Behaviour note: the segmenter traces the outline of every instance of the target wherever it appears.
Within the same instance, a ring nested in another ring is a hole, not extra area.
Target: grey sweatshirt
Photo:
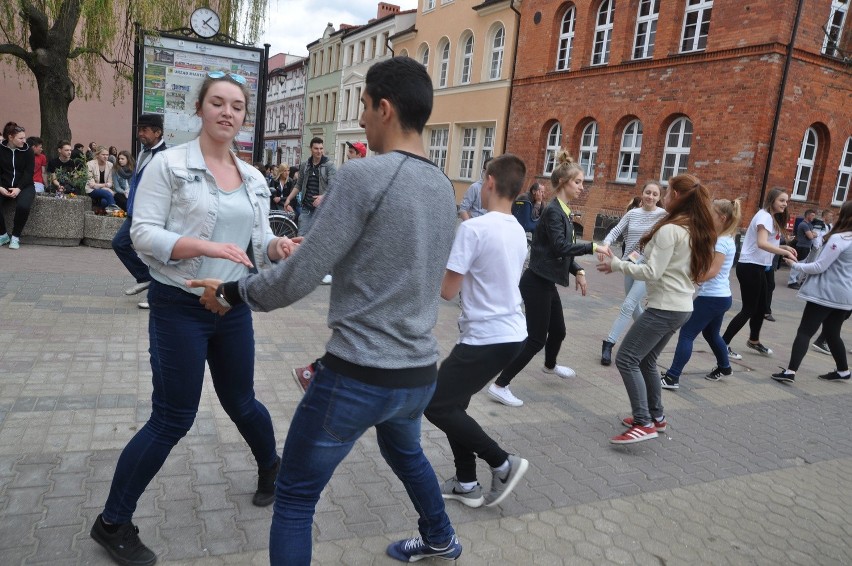
[[[411,387],[435,378],[434,366],[438,358],[437,342],[432,332],[437,320],[440,286],[453,240],[456,221],[455,197],[452,184],[440,169],[424,158],[400,151],[348,162],[334,177],[309,234],[293,255],[269,269],[240,280],[239,294],[252,310],[268,311],[289,305],[310,293],[327,273],[333,274],[328,320],[332,333],[324,360],[332,370],[366,382],[393,387]],[[364,371],[370,368],[416,371],[410,372]]]

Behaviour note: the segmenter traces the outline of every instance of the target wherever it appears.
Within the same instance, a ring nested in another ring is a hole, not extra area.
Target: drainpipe
[[[521,13],[515,7],[515,0],[510,0],[510,8],[516,15],[516,26],[514,42],[514,50],[512,68],[509,87],[508,98],[508,102],[506,106],[503,139],[503,152],[505,154],[508,135],[510,113],[513,90],[513,86],[517,61],[518,47],[520,28]]]
[[[764,174],[762,182],[758,205],[761,206],[766,192],[769,174],[773,156],[784,98],[789,71],[791,65],[794,46],[800,21],[804,0],[798,0],[796,15],[787,49],[787,54],[781,80],[780,89],[775,111]]]

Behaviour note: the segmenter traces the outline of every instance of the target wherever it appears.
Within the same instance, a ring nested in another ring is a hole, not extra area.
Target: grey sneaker
[[[499,504],[516,486],[528,469],[529,463],[526,459],[513,455],[509,455],[508,458],[510,468],[505,477],[501,477],[499,472],[492,470],[492,482],[490,491],[486,496],[486,506],[490,507]]]
[[[749,341],[748,340],[746,344],[748,348],[753,350],[765,356],[771,356],[774,352],[769,348],[765,347],[762,343],[758,342],[754,343]]]
[[[728,346],[728,355],[729,359],[741,360],[742,359],[742,355],[732,350],[730,346]]]
[[[441,487],[441,491],[443,499],[452,500],[456,500],[469,507],[473,508],[477,508],[483,505],[484,501],[481,484],[477,484],[471,491],[464,491],[456,477],[452,477],[444,482]]]

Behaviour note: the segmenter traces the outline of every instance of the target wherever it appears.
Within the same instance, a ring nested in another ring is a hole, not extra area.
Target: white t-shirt
[[[724,262],[718,274],[713,278],[701,284],[697,294],[698,296],[717,297],[727,297],[731,296],[730,283],[729,277],[735,256],[736,248],[734,240],[731,236],[722,236],[717,239],[714,252],[724,254]]]
[[[776,229],[774,221],[771,215],[765,210],[761,209],[755,215],[751,221],[744,237],[740,255],[739,262],[767,266],[771,265],[774,257],[773,253],[759,248],[757,238],[758,226],[763,226],[769,232],[768,243],[775,246],[780,246],[780,234]]]
[[[522,308],[522,300],[518,286],[527,252],[527,242],[525,232],[513,215],[496,212],[490,212],[464,222],[459,225],[446,268],[464,276],[460,292],[462,312],[459,318],[460,336],[458,342],[470,345],[484,345],[522,341],[527,337],[525,317]]]

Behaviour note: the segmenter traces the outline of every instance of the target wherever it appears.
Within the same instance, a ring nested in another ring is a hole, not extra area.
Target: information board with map
[[[247,106],[246,120],[235,141],[239,156],[251,163],[256,141],[261,137],[257,116],[259,84],[264,49],[219,44],[166,35],[145,35],[142,62],[142,83],[139,89],[139,113],[155,113],[164,115],[164,139],[169,146],[177,145],[191,140],[197,137],[202,122],[195,112],[195,105],[200,87],[209,72],[220,71],[245,77],[251,96]]]

